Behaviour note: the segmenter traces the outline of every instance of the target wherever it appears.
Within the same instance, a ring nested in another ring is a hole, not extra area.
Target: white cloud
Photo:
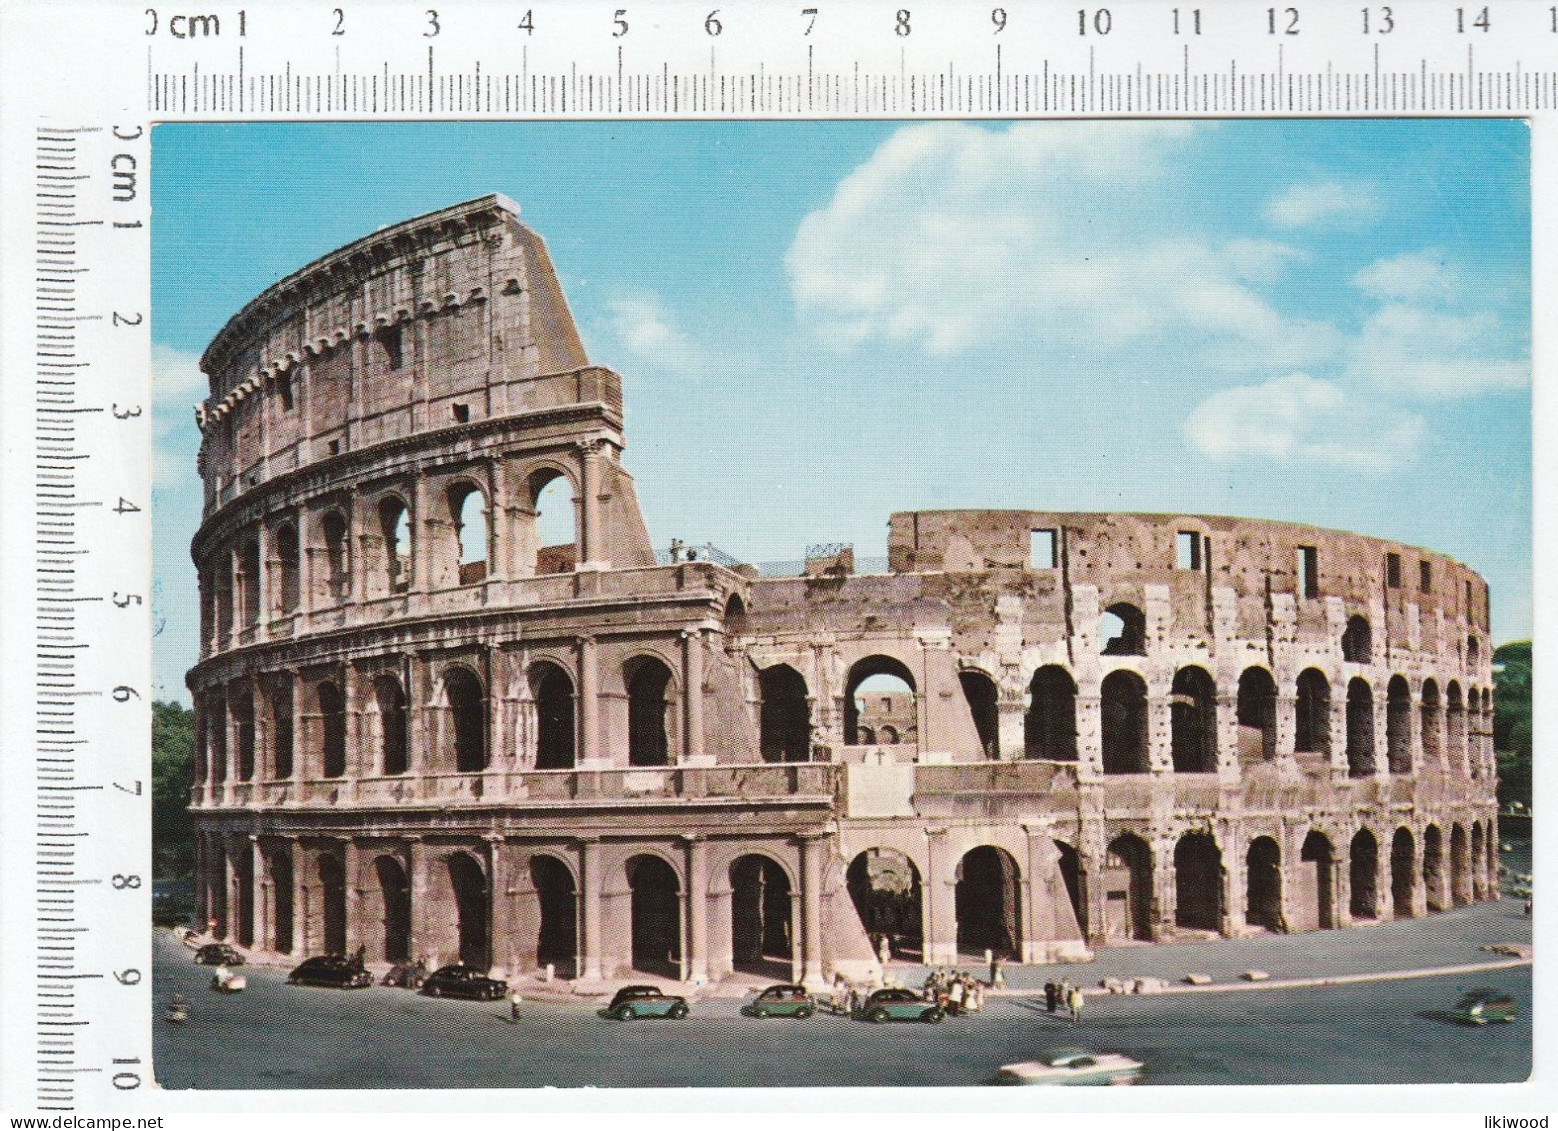
[[[639,360],[651,363],[667,371],[685,376],[690,375],[702,366],[704,358],[703,351],[676,326],[672,316],[656,294],[645,293],[614,298],[606,304],[610,331],[621,346]]]
[[[1335,181],[1293,185],[1269,203],[1265,213],[1267,221],[1278,228],[1291,229],[1321,226],[1347,225],[1372,218],[1378,211],[1378,204],[1371,192],[1362,186],[1351,186]]]
[[[1412,302],[1450,302],[1458,291],[1458,280],[1454,271],[1448,266],[1444,254],[1436,249],[1424,249],[1377,260],[1358,272],[1352,280],[1353,285],[1364,293],[1383,302],[1403,301]]]
[[[1273,308],[1254,287],[1271,282],[1303,253],[1276,242],[1165,236],[1154,206],[1192,127],[1183,124],[1015,125],[1000,131],[958,122],[902,127],[840,183],[828,205],[804,217],[786,257],[794,301],[821,339],[842,350],[872,340],[917,344],[930,354],[953,355],[977,343],[998,341],[1105,355],[1150,344],[1208,364],[1263,368],[1314,364],[1334,356],[1340,342],[1329,328],[1292,321]]]
[[[152,468],[153,487],[161,492],[198,484],[195,462],[201,436],[194,420],[193,406],[210,395],[208,380],[200,370],[198,356],[155,343],[151,350],[151,374],[154,405]]]
[[[1184,428],[1195,449],[1217,461],[1251,458],[1280,463],[1308,463],[1379,474],[1407,465],[1415,459],[1427,427],[1421,417],[1349,394],[1341,385],[1299,372],[1261,383],[1224,389],[1205,399],[1191,414]]]
[[[1385,305],[1367,319],[1356,339],[1348,345],[1345,372],[1350,382],[1366,383],[1380,390],[1419,400],[1447,400],[1526,387],[1530,380],[1530,363],[1496,356],[1507,338],[1496,315],[1484,312],[1460,316],[1441,309],[1428,309],[1402,304]]]

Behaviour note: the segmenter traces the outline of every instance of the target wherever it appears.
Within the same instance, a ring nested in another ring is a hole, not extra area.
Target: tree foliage
[[[1494,743],[1497,754],[1499,775],[1498,798],[1504,806],[1516,801],[1529,808],[1532,802],[1532,643],[1528,640],[1501,645],[1493,654],[1495,685]]]
[[[194,713],[176,703],[156,701],[152,709],[152,817],[154,874],[159,878],[178,878],[192,874],[194,862],[193,824],[187,809],[193,781],[194,741]]]

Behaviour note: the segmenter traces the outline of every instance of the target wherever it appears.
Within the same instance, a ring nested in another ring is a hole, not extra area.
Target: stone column
[[[1155,774],[1173,773],[1172,718],[1172,707],[1168,693],[1154,694],[1149,686],[1147,705],[1147,747],[1149,771]]]
[[[1225,782],[1237,782],[1242,772],[1238,749],[1239,742],[1238,705],[1237,694],[1217,694],[1215,698],[1216,711],[1215,728],[1217,770],[1220,779]]]
[[[1349,776],[1348,746],[1349,742],[1347,680],[1343,681],[1339,688],[1333,683],[1331,688],[1329,728],[1329,762],[1333,780],[1346,780]]]
[[[1275,727],[1275,760],[1280,765],[1291,766],[1295,755],[1297,723],[1297,694],[1284,694],[1279,690],[1274,706],[1276,714]]]
[[[305,858],[301,845],[296,837],[290,837],[287,848],[290,862],[292,907],[291,954],[304,955],[306,949],[305,919],[307,911],[304,880]]]
[[[278,580],[279,570],[271,559],[271,541],[269,529],[264,522],[256,524],[255,532],[258,575],[256,579],[257,608],[253,617],[256,640],[267,639],[273,612],[279,609],[280,597]]]
[[[434,543],[438,526],[431,513],[431,495],[425,474],[415,475],[412,521],[408,524],[413,542],[411,549],[412,576],[409,592],[426,593],[431,589]]]
[[[950,859],[945,828],[926,829],[928,849],[928,868],[924,886],[924,959],[927,965],[952,965],[956,963],[956,946],[957,930],[955,900],[955,863]]]
[[[266,872],[265,862],[257,834],[249,834],[248,847],[252,896],[252,942],[255,949],[266,951],[272,950],[271,927],[270,885]]]
[[[1103,775],[1102,748],[1102,720],[1100,696],[1096,693],[1083,695],[1080,690],[1075,700],[1078,762],[1077,767],[1079,780],[1095,780]]]
[[[702,764],[704,753],[703,652],[703,635],[701,631],[684,631],[682,635],[685,709],[684,714],[684,745],[682,762],[692,765]]]
[[[689,951],[682,963],[685,980],[706,983],[709,979],[709,949],[707,871],[707,844],[703,836],[691,835],[683,838],[686,850],[687,892],[689,931]]]
[[[224,858],[225,863],[224,878],[226,885],[226,923],[225,938],[236,941],[241,937],[241,893],[240,874],[237,864],[238,852],[248,852],[247,840],[230,835],[223,838]]]
[[[1172,936],[1177,928],[1177,876],[1175,866],[1175,839],[1160,837],[1152,845],[1153,858],[1152,895],[1153,940],[1159,941]]]
[[[583,960],[582,981],[598,981],[602,979],[602,955],[603,951],[601,898],[603,882],[601,853],[603,848],[597,838],[580,838],[578,843],[581,863],[581,891],[583,938],[582,942]]]
[[[343,550],[347,560],[342,564],[347,572],[347,598],[354,606],[363,603],[366,579],[364,566],[368,558],[363,549],[365,538],[360,536],[359,528],[362,523],[376,521],[377,516],[373,514],[362,515],[358,492],[355,486],[349,489],[346,502],[346,528]],[[332,604],[339,603],[341,597],[333,597]],[[328,576],[329,568],[327,559],[326,571]]]
[[[430,918],[427,905],[430,880],[426,846],[420,836],[409,837],[408,850],[410,869],[411,932],[410,951],[413,959],[428,957],[431,953],[428,947],[430,932]]]
[[[490,975],[496,978],[517,976],[519,969],[515,948],[514,899],[511,890],[513,876],[506,843],[500,835],[490,835],[486,838],[489,874],[489,925],[491,934],[489,951]]]
[[[366,925],[363,921],[363,895],[362,854],[355,838],[348,837],[342,841],[342,857],[345,898],[346,951],[349,958],[366,945],[367,938]]]
[[[599,684],[597,664],[597,645],[593,636],[579,637],[580,739],[580,766],[592,768],[598,767],[601,758],[600,745]]]
[[[600,440],[589,440],[579,444],[581,474],[580,545],[578,549],[580,564],[594,569],[605,565],[600,525],[599,497],[600,493],[600,472],[599,463],[601,444]]]
[[[822,947],[822,897],[823,865],[829,842],[825,834],[802,835],[799,842],[801,871],[801,948],[803,962],[800,981],[809,987],[821,987],[824,983]],[[792,951],[795,942],[792,937]]]

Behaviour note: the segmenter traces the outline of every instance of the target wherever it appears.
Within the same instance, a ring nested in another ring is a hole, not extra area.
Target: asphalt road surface
[[[992,1000],[981,1014],[941,1022],[871,1024],[821,1014],[808,1020],[743,1018],[738,1000],[698,1001],[687,1020],[612,1021],[597,1016],[593,1002],[527,1002],[519,1024],[509,1022],[507,1004],[436,1000],[403,990],[378,987],[351,991],[286,986],[283,971],[248,968],[248,991],[220,996],[205,988],[211,972],[192,963],[190,954],[159,931],[155,991],[159,1009],[175,991],[191,999],[191,1018],[181,1026],[156,1020],[155,1071],[160,1086],[171,1089],[736,1086],[957,1086],[983,1084],[1002,1063],[1030,1059],[1048,1047],[1071,1044],[1128,1053],[1149,1066],[1145,1084],[1219,1084],[1506,1082],[1526,1079],[1531,1064],[1531,975],[1529,966],[1460,978],[1437,977],[1336,987],[1153,996],[1091,995],[1079,1025],[1045,1013],[1041,997]],[[1460,988],[1473,984],[1508,990],[1523,1006],[1512,1024],[1465,1028],[1441,1016]]]

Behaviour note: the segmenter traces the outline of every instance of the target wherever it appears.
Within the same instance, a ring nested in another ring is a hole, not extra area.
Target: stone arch
[[[553,965],[562,978],[577,977],[578,931],[577,881],[567,864],[555,856],[543,853],[532,856],[530,862],[530,877],[537,896],[539,915],[537,942],[537,962],[539,966]]]
[[[1286,926],[1282,906],[1282,879],[1280,846],[1272,836],[1258,836],[1251,841],[1246,858],[1246,899],[1245,918],[1248,923],[1275,933],[1285,932]]]
[[[863,725],[857,728],[859,745],[874,745],[878,741],[874,729]]]
[[[485,492],[474,482],[461,479],[448,488],[447,497],[454,538],[454,547],[460,585],[473,584],[485,579],[489,571],[490,534]]]
[[[212,838],[208,847],[207,873],[211,880],[208,886],[208,897],[209,901],[208,916],[214,923],[211,933],[217,938],[224,939],[229,935],[229,917],[228,898],[230,875],[230,860],[226,847],[219,838]]]
[[[1470,862],[1469,866],[1471,895],[1472,900],[1481,902],[1486,896],[1484,889],[1484,875],[1482,867],[1484,856],[1482,823],[1474,820],[1470,828]]]
[[[386,775],[405,774],[409,768],[408,698],[397,676],[385,673],[376,677],[373,682],[374,698],[378,718],[379,760],[380,772]]]
[[[232,856],[232,867],[236,891],[236,914],[235,935],[238,945],[249,949],[255,945],[255,910],[254,895],[255,891],[253,853],[244,846]]]
[[[1377,839],[1371,830],[1366,827],[1359,829],[1352,839],[1349,851],[1349,914],[1355,920],[1373,920],[1378,918],[1379,847]]]
[[[1144,613],[1136,605],[1126,602],[1120,602],[1109,606],[1100,617],[1098,636],[1101,654],[1107,656],[1146,655],[1146,622]]]
[[[1363,664],[1370,663],[1372,658],[1372,631],[1369,621],[1361,615],[1354,615],[1349,618],[1345,627],[1341,642],[1343,660],[1350,663]]]
[[[878,741],[883,745],[896,745],[901,741],[901,737],[897,729],[893,726],[889,724],[883,724],[878,736]]]
[[[379,500],[377,508],[380,532],[382,539],[385,582],[389,592],[403,592],[409,589],[412,577],[413,543],[414,536],[410,507],[397,495],[392,493],[384,496]]]
[[[1461,686],[1458,681],[1450,680],[1446,690],[1446,718],[1448,763],[1452,769],[1463,772],[1466,766],[1467,744],[1467,726]]]
[[[1466,667],[1473,672],[1477,669],[1480,659],[1480,643],[1477,635],[1473,634],[1467,636],[1466,647]]]
[[[1147,687],[1141,676],[1133,671],[1120,669],[1109,673],[1102,682],[1100,692],[1100,713],[1102,732],[1102,767],[1105,774],[1145,773],[1149,771],[1147,735]]]
[[[1318,830],[1310,830],[1302,844],[1300,854],[1300,863],[1309,867],[1302,869],[1302,888],[1308,889],[1314,914],[1313,921],[1318,929],[1333,929],[1336,925],[1335,902],[1335,851],[1329,838]]]
[[[744,631],[747,612],[746,604],[739,593],[732,593],[725,604],[724,619],[728,627],[736,631]]]
[[[642,655],[631,658],[623,667],[623,676],[628,698],[628,761],[631,766],[665,766],[670,762],[670,721],[673,698],[673,675],[670,667],[656,656]]]
[[[288,779],[293,775],[294,747],[294,727],[292,689],[289,684],[274,689],[268,698],[271,716],[270,757],[270,772],[274,779]]]
[[[759,853],[749,853],[736,858],[729,867],[732,954],[735,968],[749,972],[779,978],[788,978],[792,971],[794,952],[794,890],[789,876],[783,866],[769,856]]]
[[[629,859],[625,864],[626,876],[631,895],[631,923],[632,965],[637,970],[679,979],[681,975],[681,888],[676,871],[656,854],[640,854]]]
[[[965,853],[957,867],[954,903],[957,928],[957,946],[960,953],[982,954],[986,948],[1006,958],[1020,961],[1022,953],[1020,890],[1020,873],[1015,859],[1006,850],[990,845],[980,845]]]
[[[572,572],[578,564],[580,539],[580,492],[571,472],[556,465],[544,464],[531,471],[526,480],[526,498],[529,513],[523,516],[522,543],[533,548],[527,564],[535,575]]]
[[[1239,680],[1236,712],[1239,729],[1238,747],[1241,763],[1271,762],[1276,758],[1277,690],[1275,680],[1266,668],[1256,666],[1245,669]]]
[[[1414,918],[1417,875],[1415,863],[1415,843],[1411,830],[1401,825],[1393,834],[1390,859],[1392,902],[1392,916],[1397,919]]]
[[[242,629],[259,624],[264,620],[265,612],[261,595],[261,559],[258,541],[250,537],[242,543],[237,553],[238,563],[239,598],[241,606],[239,624]]]
[[[1084,877],[1079,853],[1074,845],[1055,839],[1053,843],[1058,853],[1058,866],[1067,895],[1083,938],[1088,937],[1089,931],[1086,894],[1084,888]]]
[[[1205,832],[1187,832],[1175,844],[1175,925],[1180,928],[1215,932],[1220,930],[1222,914],[1221,854],[1213,837]]]
[[[277,597],[280,611],[284,614],[295,613],[300,603],[300,550],[297,530],[292,524],[286,523],[277,528],[274,535],[274,543],[279,576]]]
[[[351,567],[349,530],[347,521],[339,511],[332,509],[324,513],[320,519],[320,531],[325,550],[326,567],[325,588],[329,596],[338,599],[345,596]]]
[[[1410,734],[1411,713],[1412,709],[1409,685],[1403,676],[1396,674],[1390,679],[1387,690],[1387,701],[1386,752],[1389,771],[1393,774],[1409,774],[1412,769]]]
[[[572,769],[577,763],[576,697],[572,678],[560,665],[551,661],[542,660],[532,664],[527,673],[536,722],[536,746],[534,768],[541,770]]]
[[[1423,868],[1422,873],[1425,890],[1425,900],[1428,911],[1437,912],[1447,909],[1447,889],[1442,832],[1436,824],[1430,824],[1424,829]]]
[[[412,914],[410,885],[405,867],[399,858],[390,854],[381,854],[374,859],[373,869],[378,888],[378,900],[382,913],[378,951],[381,960],[392,963],[408,961],[411,957]]]
[[[1046,665],[1035,672],[1029,686],[1030,703],[1024,718],[1025,757],[1032,759],[1073,762],[1077,761],[1076,708],[1077,685],[1067,670],[1059,665]]]
[[[1460,822],[1456,822],[1451,826],[1450,843],[1450,890],[1452,906],[1459,907],[1470,903],[1471,893],[1467,838],[1466,830]]]
[[[810,760],[811,731],[810,704],[806,682],[799,672],[787,664],[776,664],[758,672],[760,698],[760,753],[765,762],[801,762]]]
[[[1295,753],[1311,753],[1329,757],[1331,746],[1330,723],[1330,682],[1324,673],[1314,668],[1308,668],[1300,673],[1296,684]]]
[[[272,935],[270,942],[272,951],[283,954],[290,954],[293,950],[294,923],[293,870],[290,850],[284,848],[273,850],[265,855],[272,893],[272,903],[270,920]]]
[[[443,705],[447,712],[446,745],[445,763],[460,773],[483,772],[488,767],[487,726],[488,703],[482,681],[471,668],[455,663],[444,670],[441,682]]]
[[[255,727],[252,690],[241,685],[228,696],[229,715],[233,724],[237,747],[237,781],[251,781],[255,775]]]
[[[322,942],[323,953],[344,956],[347,948],[347,894],[344,864],[339,855],[327,852],[319,855],[316,864],[316,875],[320,890]]]
[[[1211,773],[1217,771],[1216,687],[1211,675],[1201,668],[1192,666],[1179,669],[1175,675],[1170,696],[1173,768],[1177,772]]]
[[[1104,874],[1104,933],[1107,938],[1151,941],[1153,937],[1153,855],[1148,842],[1133,833],[1121,833],[1108,844]]]
[[[846,885],[862,926],[869,935],[888,937],[892,955],[920,957],[923,953],[923,903],[920,871],[912,859],[893,848],[874,847],[862,851],[853,858],[846,872]]]
[[[1355,677],[1348,684],[1346,713],[1347,733],[1347,755],[1349,776],[1355,778],[1372,776],[1376,774],[1373,693],[1368,683],[1360,677]]]
[[[1443,716],[1438,685],[1432,678],[1424,679],[1421,692],[1420,721],[1422,755],[1425,765],[1443,767],[1442,731]]]
[[[321,776],[327,778],[342,777],[346,771],[346,723],[344,701],[340,690],[334,682],[326,680],[320,683],[316,690],[316,704],[320,719],[320,743],[319,752]]]
[[[487,874],[479,860],[469,852],[455,850],[446,857],[445,866],[455,909],[459,962],[485,971],[492,964],[491,895]]]
[[[987,759],[996,760],[1000,759],[999,717],[999,694],[995,681],[985,671],[974,669],[963,669],[958,672],[960,684],[980,742],[982,755]]]
[[[893,656],[878,654],[862,658],[851,666],[845,687],[844,702],[845,745],[858,745],[858,734],[860,723],[860,705],[856,697],[861,684],[873,677],[888,677],[902,683],[917,707],[918,693],[916,682],[910,669],[905,663]],[[878,728],[879,739],[882,728]]]

